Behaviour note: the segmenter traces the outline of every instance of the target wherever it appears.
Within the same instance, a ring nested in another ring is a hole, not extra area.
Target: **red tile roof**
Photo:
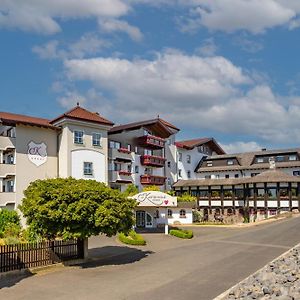
[[[77,105],[77,106],[73,108],[69,111],[52,120],[51,119],[51,124],[53,124],[60,120],[64,118],[71,119],[86,121],[101,124],[112,126],[114,123],[108,120],[101,116],[97,113],[91,112]]]
[[[178,131],[180,131],[180,129],[174,125],[170,123],[163,119],[159,118],[160,121],[165,125],[169,127]]]
[[[33,117],[17,114],[4,112],[0,112],[0,120],[2,123],[11,124],[20,124],[37,126],[49,128],[54,129],[58,129],[58,128],[52,125],[48,119]]]
[[[217,142],[212,138],[200,138],[196,139],[186,140],[175,142],[175,145],[180,148],[183,148],[191,150],[192,149],[195,147],[208,143],[209,143],[214,147],[212,147],[217,154],[225,154],[225,152]]]

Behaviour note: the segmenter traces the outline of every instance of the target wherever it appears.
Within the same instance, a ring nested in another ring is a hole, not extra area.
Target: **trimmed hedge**
[[[170,235],[176,236],[176,237],[185,239],[189,239],[193,238],[193,234],[192,230],[173,229],[171,230],[170,231]]]
[[[130,231],[128,235],[126,235],[123,233],[119,233],[118,238],[122,243],[132,245],[146,245],[146,241],[144,239],[141,235],[136,233],[137,232],[133,231],[134,230]]]

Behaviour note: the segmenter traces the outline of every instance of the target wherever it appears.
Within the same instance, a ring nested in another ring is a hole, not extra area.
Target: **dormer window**
[[[234,163],[234,161],[232,160],[227,160],[227,165],[233,165]]]
[[[258,157],[256,161],[258,162],[256,163],[264,163],[264,158],[262,157]]]
[[[290,155],[289,157],[289,161],[296,161],[297,160],[297,156],[295,155]]]

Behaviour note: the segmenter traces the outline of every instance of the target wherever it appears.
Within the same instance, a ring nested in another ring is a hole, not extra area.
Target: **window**
[[[130,151],[131,151],[131,145],[129,143],[127,146],[127,150]]]
[[[211,179],[211,175],[205,175],[205,179]]]
[[[139,173],[139,166],[135,166],[135,173]]]
[[[226,173],[225,178],[229,178],[230,177],[228,173],[227,175]]]
[[[190,165],[191,161],[191,155],[187,155],[187,163],[189,163]]]
[[[179,161],[182,161],[182,153],[179,153]]]
[[[167,183],[170,187],[171,183],[171,178],[167,178]]]
[[[207,167],[212,167],[213,166],[212,161],[207,161]]]
[[[109,141],[109,148],[114,149],[120,149],[121,147],[121,143],[119,142],[113,141]]]
[[[199,153],[203,153],[204,151],[203,150],[203,146],[198,146],[197,149]]]
[[[92,138],[92,145],[95,146],[101,146],[101,134],[99,133],[93,133]]]
[[[233,165],[234,163],[234,161],[232,160],[227,160],[227,165]]]
[[[239,174],[235,174],[234,176],[235,178],[239,178]]]
[[[168,218],[172,218],[172,210],[170,209],[168,209]]]
[[[190,178],[191,178],[191,171],[187,171],[187,177]]]
[[[215,174],[215,179],[219,179],[220,177],[220,175],[218,173],[216,176]]]
[[[295,155],[290,155],[289,158],[290,161],[296,161],[297,160],[297,156]]]
[[[153,151],[149,149],[144,149],[144,155],[148,155],[152,156],[153,155]]]
[[[83,144],[83,132],[81,131],[74,131],[74,143],[77,144]]]
[[[256,161],[258,162],[256,163],[264,163],[264,158],[262,157],[258,157]]]
[[[277,156],[276,159],[277,162],[283,162],[284,160],[284,156]]]
[[[84,175],[93,175],[93,163],[91,162],[84,162],[83,171],[84,171]]]
[[[114,171],[120,171],[121,169],[121,164],[119,163],[114,163],[113,168]]]
[[[259,174],[260,173],[251,173],[251,177],[253,177]]]
[[[181,209],[180,212],[180,218],[186,218],[186,211],[183,209]]]
[[[168,168],[171,168],[171,162],[169,160],[167,163]]]
[[[293,176],[300,176],[300,171],[293,171]]]
[[[179,168],[178,173],[179,177],[182,177],[182,170],[180,169]]]

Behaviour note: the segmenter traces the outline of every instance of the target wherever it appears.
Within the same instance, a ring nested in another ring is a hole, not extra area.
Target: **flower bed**
[[[123,233],[119,233],[118,238],[122,243],[132,245],[146,245],[146,241],[144,239],[141,235],[136,233],[137,232],[133,231],[134,230],[130,231],[128,235],[126,235]]]
[[[192,230],[173,229],[170,230],[170,235],[176,236],[176,237],[185,239],[189,239],[193,238],[193,234]]]

